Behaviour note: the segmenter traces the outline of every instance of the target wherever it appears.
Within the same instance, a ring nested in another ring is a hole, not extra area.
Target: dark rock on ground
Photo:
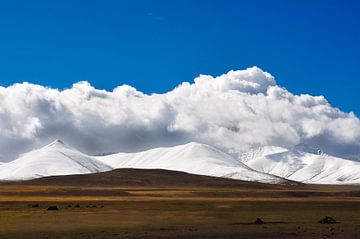
[[[257,218],[254,223],[257,224],[264,224],[264,221],[262,219],[258,218]]]
[[[53,211],[56,211],[60,209],[56,206],[50,206],[46,209],[48,210],[51,211],[55,210]]]
[[[340,222],[337,221],[333,218],[329,216],[326,216],[322,218],[319,222],[319,223],[324,224],[335,224]]]

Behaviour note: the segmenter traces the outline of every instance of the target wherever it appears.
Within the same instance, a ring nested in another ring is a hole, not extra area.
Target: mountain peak
[[[55,140],[46,146],[66,146],[66,145],[62,140],[58,139]]]
[[[64,142],[62,140],[58,139],[57,139],[53,142],[57,143],[64,144]]]

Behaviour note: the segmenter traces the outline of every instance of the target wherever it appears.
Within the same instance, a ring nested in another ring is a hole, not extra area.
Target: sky
[[[273,75],[278,85],[285,87],[294,94],[306,93],[313,95],[324,95],[330,104],[346,112],[353,112],[360,115],[360,98],[358,92],[360,85],[359,73],[360,63],[358,58],[360,54],[360,1],[345,0],[339,1],[330,0],[248,1],[215,0],[151,1],[81,1],[77,0],[49,1],[14,1],[0,1],[0,85],[7,86],[24,81],[60,89],[71,88],[73,83],[85,80],[96,88],[110,90],[122,84],[128,84],[145,93],[165,93],[185,81],[191,81],[200,74],[220,75],[229,71],[257,66]]]

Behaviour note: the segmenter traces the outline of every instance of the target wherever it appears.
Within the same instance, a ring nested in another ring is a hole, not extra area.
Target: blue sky
[[[357,1],[341,0],[237,1],[199,1],[74,1],[33,1],[0,1],[0,84],[5,86],[18,82],[26,81],[59,88],[70,87],[72,83],[85,79],[98,88],[110,89],[121,84],[129,84],[147,93],[168,91],[183,81],[190,81],[199,74],[219,75],[231,69],[243,69],[255,65],[273,74],[276,78],[278,83],[294,93],[307,93],[315,95],[325,95],[331,104],[345,111],[353,111],[360,115],[359,95],[360,43],[360,5]]]

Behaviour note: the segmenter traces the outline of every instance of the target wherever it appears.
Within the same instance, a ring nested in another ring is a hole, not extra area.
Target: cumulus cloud
[[[272,145],[290,148],[300,143],[310,144],[332,154],[348,158],[356,158],[360,153],[360,120],[352,113],[345,113],[331,106],[323,96],[296,95],[277,85],[274,76],[255,67],[244,70],[232,71],[217,77],[202,74],[191,83],[185,82],[166,94],[145,94],[128,85],[118,86],[113,91],[97,90],[87,82],[78,82],[65,91],[27,83],[15,84],[8,87],[0,87],[0,161],[8,161],[15,158],[20,153],[45,144],[55,139],[59,138],[84,152],[91,154],[124,151],[137,151],[159,146],[166,146],[195,141],[213,145],[228,152],[243,152],[251,148],[267,145]]]

